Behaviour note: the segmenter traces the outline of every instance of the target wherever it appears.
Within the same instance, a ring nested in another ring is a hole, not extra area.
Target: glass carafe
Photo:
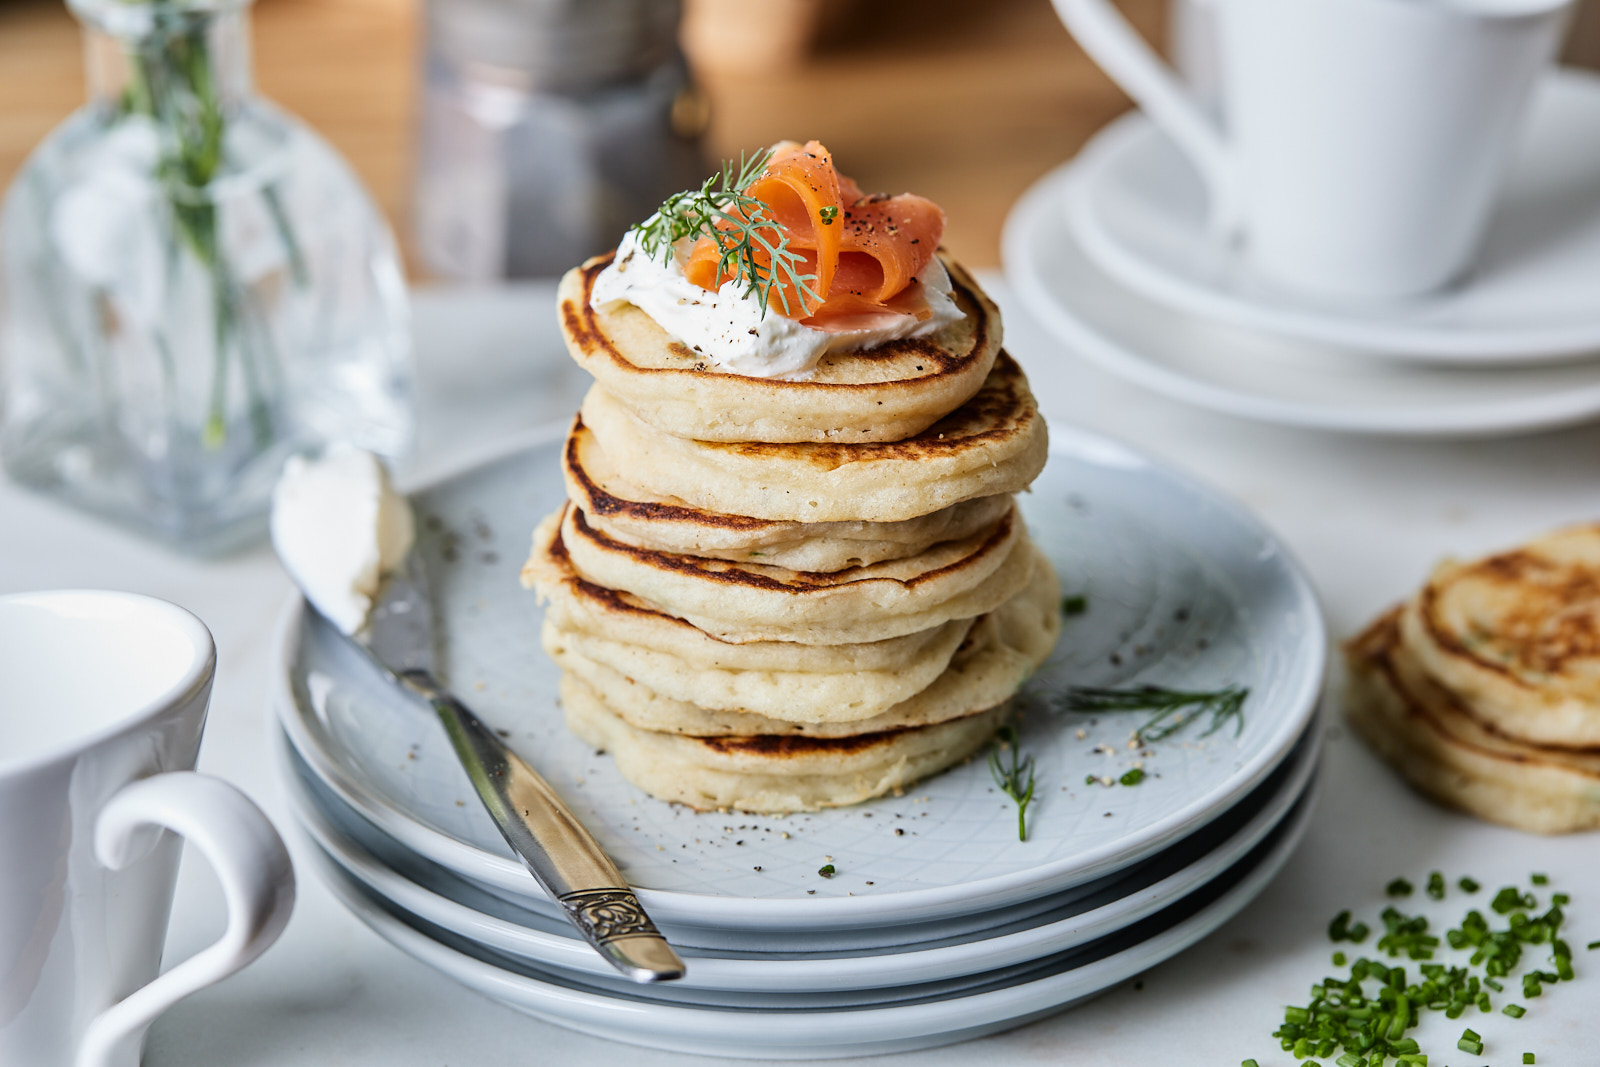
[[[86,37],[90,100],[38,146],[7,193],[0,222],[0,450],[11,478],[193,552],[224,552],[260,534],[273,483],[288,454],[343,439],[396,459],[411,438],[408,311],[403,277],[390,230],[342,159],[310,129],[252,93],[246,0],[73,0]]]

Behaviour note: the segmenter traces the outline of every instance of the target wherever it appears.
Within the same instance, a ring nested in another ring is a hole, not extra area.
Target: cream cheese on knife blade
[[[320,458],[291,457],[274,491],[270,524],[272,542],[281,561],[315,608],[348,635],[358,632],[365,624],[384,575],[403,563],[415,539],[414,521],[409,502],[393,489],[382,461],[371,453],[346,445],[334,445]]]

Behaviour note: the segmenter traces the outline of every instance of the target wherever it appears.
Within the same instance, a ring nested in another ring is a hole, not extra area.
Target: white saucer
[[[1260,788],[1270,795],[1239,805],[1251,809],[1223,817],[1214,836],[1210,826],[1095,894],[1010,923],[1003,911],[995,928],[924,944],[895,946],[845,954],[746,951],[726,954],[680,946],[690,967],[684,979],[671,985],[674,990],[735,990],[744,993],[803,993],[897,987],[958,978],[1015,966],[1080,947],[1152,915],[1225,873],[1278,828],[1297,805],[1309,805],[1310,782],[1317,766],[1322,732],[1316,726],[1288,764]],[[604,987],[631,988],[561,920],[506,903],[412,854],[382,835],[326,791],[296,757],[286,754],[282,769],[296,819],[307,836],[349,876],[398,909],[443,930],[512,957]]]
[[[1459,363],[1521,363],[1583,357],[1600,352],[1600,75],[1564,70],[1548,77],[1535,91],[1529,122],[1475,267],[1453,289],[1413,301],[1371,305],[1328,305],[1287,291],[1254,273],[1236,248],[1221,246],[1207,231],[1207,197],[1191,165],[1162,133],[1138,111],[1120,118],[1097,135],[1072,164],[1082,180],[1062,190],[1069,226],[1090,259],[1107,274],[1151,300],[1216,321],[1403,358]]]
[[[1281,830],[1214,884],[1124,932],[991,982],[957,983],[959,991],[845,1008],[813,1008],[800,995],[786,1008],[779,997],[769,1007],[675,1003],[652,999],[645,990],[614,994],[537,969],[479,947],[392,910],[329,862],[328,886],[369,927],[412,957],[494,1000],[557,1025],[623,1042],[701,1055],[773,1059],[818,1060],[934,1047],[1012,1028],[1092,996],[1166,960],[1212,932],[1254,900],[1287,861],[1309,824],[1312,805],[1302,805]]]
[[[1074,238],[1061,207],[1066,191],[1082,173],[1070,162],[1045,176],[1015,204],[1004,228],[1003,251],[1008,281],[1033,315],[1075,353],[1143,387],[1184,402],[1246,418],[1316,429],[1399,435],[1465,437],[1516,433],[1574,424],[1600,417],[1600,361],[1503,368],[1423,366],[1376,359],[1357,351],[1227,326],[1181,312],[1135,293],[1099,270]],[[1600,310],[1599,281],[1590,302]]]
[[[1066,684],[1162,683],[1196,690],[1238,683],[1251,688],[1241,731],[1173,738],[1144,760],[1147,779],[1137,787],[1087,785],[1086,776],[1119,773],[1136,757],[1125,744],[1136,722],[1124,717],[1039,713],[1023,722],[1023,740],[1042,770],[1026,842],[1018,840],[1014,805],[997,792],[982,758],[870,804],[786,818],[698,812],[653,800],[622,779],[612,763],[567,731],[555,701],[558,671],[537,645],[542,611],[515,580],[532,527],[565,497],[555,441],[462,474],[416,496],[422,549],[435,591],[446,674],[465,699],[554,784],[621,867],[658,923],[720,931],[869,931],[1020,906],[1122,870],[1189,836],[1239,802],[1280,765],[1312,719],[1325,665],[1324,629],[1312,589],[1285,549],[1255,518],[1209,489],[1101,436],[1054,424],[1048,466],[1020,503],[1033,536],[1090,608],[1068,622],[1056,653],[1029,685],[1047,696]],[[435,717],[397,691],[297,602],[284,615],[274,705],[297,752],[339,798],[407,848],[471,880],[495,885],[535,906],[550,907],[482,810]],[[824,862],[836,866],[834,878],[818,876]]]

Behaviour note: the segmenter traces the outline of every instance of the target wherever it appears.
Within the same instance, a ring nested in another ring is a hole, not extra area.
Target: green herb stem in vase
[[[286,456],[338,439],[399,459],[410,440],[408,321],[403,281],[389,229],[341,160],[319,137],[252,93],[245,0],[74,0],[87,37],[90,101],[41,144],[8,192],[0,222],[4,318],[0,323],[5,389],[0,455],[15,480],[114,519],[185,550],[223,552],[261,533],[272,486]]]

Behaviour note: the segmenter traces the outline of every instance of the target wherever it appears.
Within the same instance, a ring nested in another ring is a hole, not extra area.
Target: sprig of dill
[[[1035,789],[1035,761],[1032,755],[1022,757],[1016,731],[1010,726],[1002,726],[997,733],[996,742],[989,755],[989,767],[997,786],[1017,804],[1019,841],[1026,841],[1026,811],[1033,798]],[[1009,761],[1002,758],[1002,753],[1009,753]]]
[[[1200,717],[1210,715],[1210,722],[1202,736],[1210,736],[1232,722],[1235,737],[1242,731],[1244,703],[1250,692],[1248,687],[1233,685],[1217,690],[1186,691],[1153,685],[1144,685],[1127,688],[1072,687],[1059,698],[1058,708],[1065,711],[1096,713],[1150,711],[1155,713],[1134,732],[1140,744],[1161,740],[1183,729]]]
[[[789,240],[765,201],[747,194],[750,186],[759,178],[771,160],[771,150],[763,150],[748,158],[742,154],[737,168],[731,160],[724,161],[720,172],[709,176],[699,188],[672,194],[652,216],[632,228],[638,245],[648,257],[671,261],[676,243],[686,238],[709,238],[720,250],[716,277],[728,276],[744,286],[744,294],[759,300],[764,317],[775,287],[785,315],[791,315],[789,288],[818,303],[824,298],[815,288],[816,274],[802,274],[805,258],[789,246]]]

